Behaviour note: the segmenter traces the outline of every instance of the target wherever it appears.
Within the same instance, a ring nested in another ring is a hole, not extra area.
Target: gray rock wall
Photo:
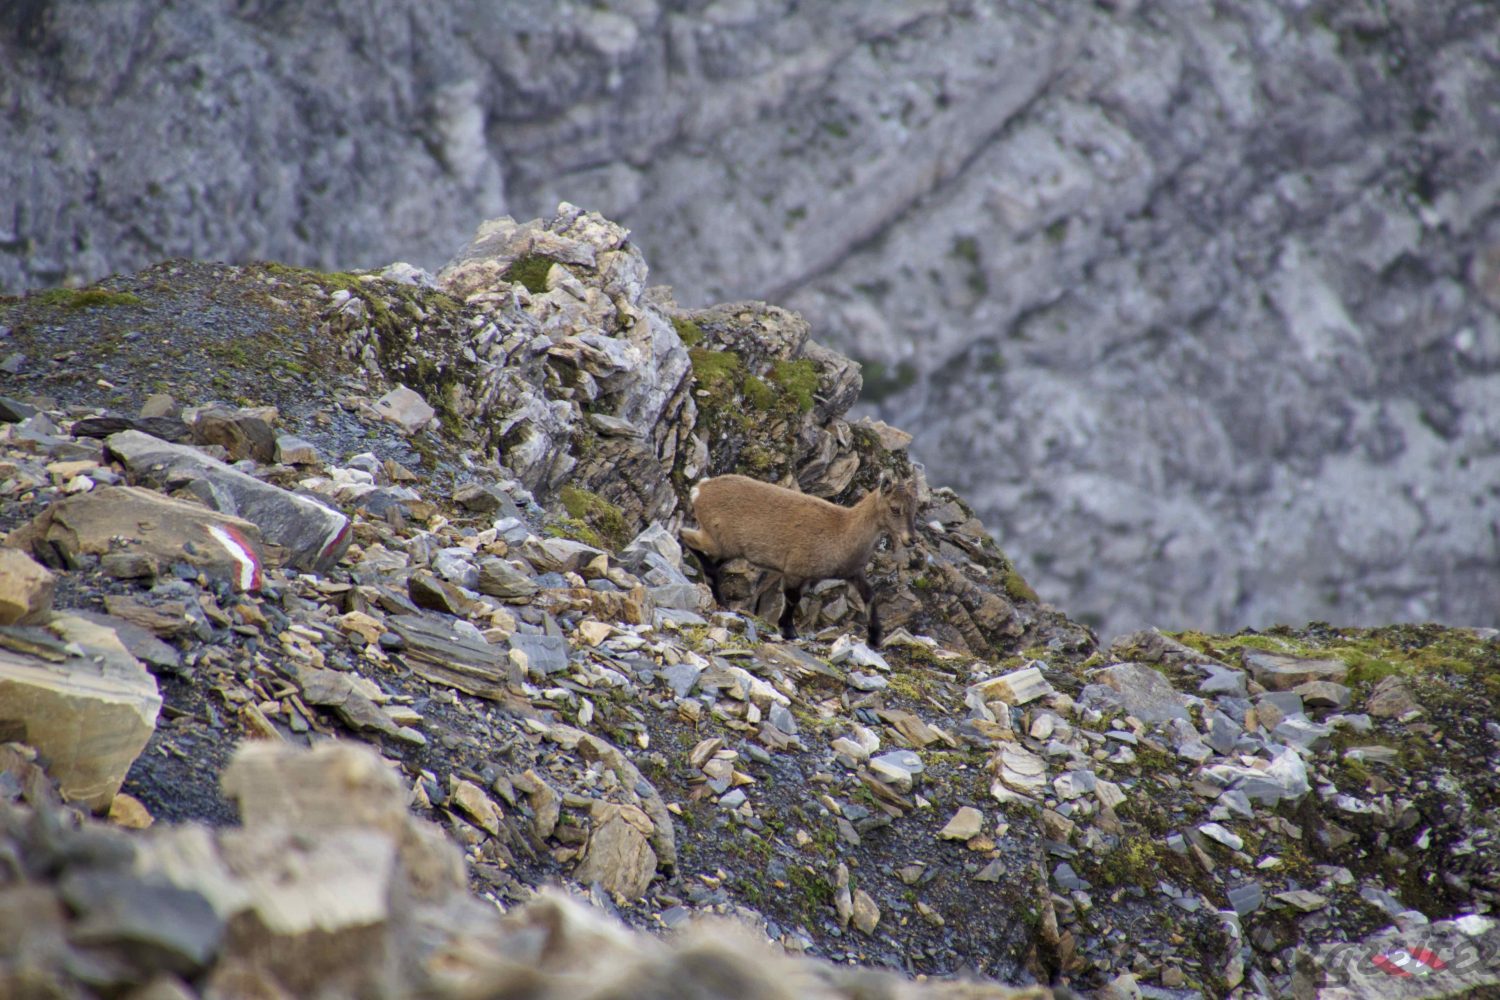
[[[330,267],[442,261],[486,215],[547,213],[563,197],[631,224],[654,269],[686,303],[761,296],[806,312],[818,337],[864,358],[880,414],[918,432],[912,454],[969,498],[1042,594],[1110,632],[1144,623],[1221,628],[1320,617],[1346,623],[1412,618],[1491,623],[1500,598],[1500,23],[1490,2],[1029,2],[661,3],[561,4],[334,0],[315,8],[268,0],[159,9],[155,3],[27,0],[0,8],[0,288],[93,277],[167,255],[267,256]]]

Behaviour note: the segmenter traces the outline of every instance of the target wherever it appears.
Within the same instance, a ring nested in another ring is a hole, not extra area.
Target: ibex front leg
[[[875,591],[863,573],[850,579],[866,606],[868,620],[867,633],[868,644],[873,648],[878,648],[882,642],[883,634],[875,598]]]

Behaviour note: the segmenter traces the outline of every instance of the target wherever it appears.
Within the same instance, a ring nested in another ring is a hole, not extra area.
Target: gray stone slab
[[[517,633],[511,636],[509,640],[510,649],[525,653],[530,671],[548,675],[565,671],[568,667],[568,646],[566,640],[560,637],[545,635],[525,635]]]
[[[1147,723],[1161,723],[1173,718],[1190,719],[1185,699],[1160,672],[1141,664],[1123,663],[1101,669],[1095,676],[1098,682],[1085,686],[1079,701],[1086,707],[1119,709]]]
[[[686,698],[696,685],[699,677],[703,669],[684,662],[663,668],[661,675],[677,698]]]
[[[1207,742],[1219,755],[1227,755],[1233,751],[1244,729],[1237,721],[1217,710],[1211,713],[1209,731],[1207,735]]]
[[[480,697],[502,701],[508,685],[520,682],[519,676],[514,675],[503,648],[459,634],[454,630],[451,619],[435,614],[397,614],[386,620],[404,642],[403,659],[413,671],[425,679]]]
[[[1256,699],[1256,705],[1270,703],[1276,706],[1284,716],[1293,716],[1306,714],[1302,696],[1292,691],[1269,691]]]

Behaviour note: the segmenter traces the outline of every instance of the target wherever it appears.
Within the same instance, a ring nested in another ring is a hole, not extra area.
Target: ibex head
[[[877,487],[881,525],[902,548],[910,546],[915,541],[915,518],[918,502],[915,480],[895,481],[887,473],[883,473]]]

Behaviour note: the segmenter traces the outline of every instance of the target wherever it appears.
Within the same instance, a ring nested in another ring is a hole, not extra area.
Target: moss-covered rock
[[[602,548],[621,549],[630,539],[630,533],[620,508],[593,492],[568,484],[561,488],[558,495],[563,507],[576,524],[586,527],[596,540],[578,538]]]
[[[546,290],[548,276],[555,262],[539,254],[530,254],[517,259],[503,274],[503,279],[523,286],[532,293],[540,293]]]

